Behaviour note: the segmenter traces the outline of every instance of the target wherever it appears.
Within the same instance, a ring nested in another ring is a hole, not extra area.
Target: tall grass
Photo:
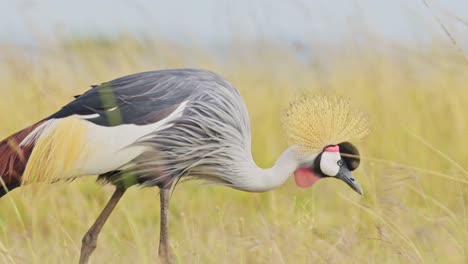
[[[468,104],[468,67],[458,53],[449,47],[438,45],[418,50],[381,43],[369,44],[370,48],[357,46],[336,48],[315,45],[312,55],[301,55],[287,48],[266,45],[233,47],[229,53],[214,55],[201,49],[189,49],[163,41],[138,42],[130,38],[123,38],[116,41],[63,41],[32,52],[6,45],[1,46],[0,77],[0,134],[2,138],[52,113],[94,84],[134,72],[177,67],[196,67],[210,69],[223,75],[238,87],[248,106],[252,123],[254,156],[260,166],[271,166],[284,148],[283,131],[280,121],[282,112],[292,98],[311,91],[323,90],[349,98],[368,112],[373,124],[373,132],[366,142],[356,142],[365,159],[355,174],[366,192],[361,198],[340,181],[323,180],[310,189],[298,189],[292,180],[273,192],[257,194],[241,192],[222,187],[195,187],[190,183],[179,185],[171,201],[171,221],[170,232],[173,246],[179,263],[467,263],[468,227],[468,120],[466,108]],[[94,184],[95,177],[86,177],[72,182],[43,186],[33,185],[14,191],[0,200],[0,263],[66,263],[77,260],[82,236],[93,222],[110,196],[113,187]],[[152,263],[156,260],[159,229],[159,203],[157,189],[132,188],[123,198],[101,233],[96,251],[92,258],[94,263]]]

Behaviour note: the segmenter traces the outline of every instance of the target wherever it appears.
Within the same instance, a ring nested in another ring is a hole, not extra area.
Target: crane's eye
[[[343,160],[339,160],[337,163],[338,166],[342,166],[344,163],[344,161]]]

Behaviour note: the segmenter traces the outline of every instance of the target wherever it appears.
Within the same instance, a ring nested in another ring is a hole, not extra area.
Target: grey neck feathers
[[[298,168],[300,161],[294,150],[294,146],[285,150],[277,160],[273,167],[265,169],[259,167],[253,162],[252,166],[245,171],[246,174],[244,178],[246,182],[243,182],[242,186],[232,186],[232,187],[246,191],[255,192],[262,192],[274,189],[278,187],[284,183],[294,172]]]

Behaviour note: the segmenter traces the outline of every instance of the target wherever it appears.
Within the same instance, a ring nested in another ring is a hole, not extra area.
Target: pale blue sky
[[[338,42],[346,37],[364,32],[371,32],[397,41],[408,42],[430,42],[436,37],[447,38],[428,9],[423,4],[422,0],[259,0],[239,0],[235,1],[207,0],[183,1],[177,0],[165,1],[143,0],[84,0],[76,1],[54,0],[0,0],[0,42],[12,41],[20,45],[34,43],[38,36],[52,38],[59,33],[66,36],[95,35],[113,36],[123,33],[164,37],[186,43],[197,41],[203,44],[228,43],[239,36],[249,40],[268,40],[292,42],[299,41],[321,40]],[[435,14],[449,29],[462,46],[468,47],[468,0],[426,0],[433,8]]]

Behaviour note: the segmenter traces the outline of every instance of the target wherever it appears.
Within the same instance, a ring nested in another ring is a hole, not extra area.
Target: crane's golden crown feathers
[[[319,153],[325,146],[338,144],[342,142],[361,139],[368,135],[370,131],[368,118],[363,112],[351,105],[349,101],[339,97],[322,95],[314,95],[294,101],[290,106],[284,117],[283,123],[286,131],[287,140],[289,145],[299,145],[300,151],[308,153]]]

